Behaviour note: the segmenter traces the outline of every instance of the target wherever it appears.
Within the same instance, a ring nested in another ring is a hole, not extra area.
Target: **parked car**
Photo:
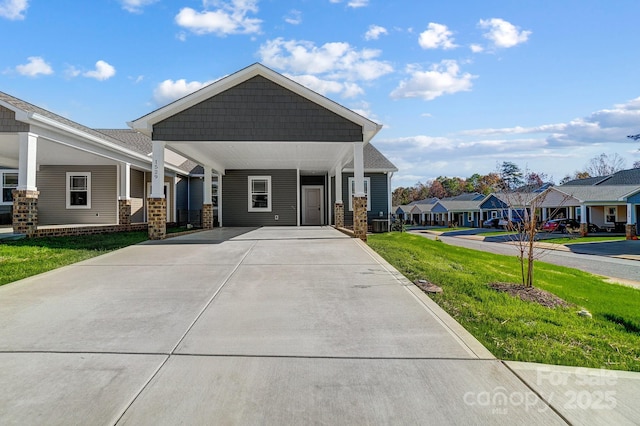
[[[568,219],[564,218],[562,219],[558,219],[550,220],[544,223],[542,227],[542,231],[549,232],[558,232],[567,233],[567,228],[575,230],[579,230],[580,224],[577,220],[573,219]],[[597,225],[590,223],[588,225],[588,232],[591,233],[600,232],[601,230]]]
[[[580,225],[578,221],[573,219],[568,219],[564,218],[562,219],[557,219],[549,220],[542,225],[542,231],[547,232],[556,232],[567,233],[567,227],[573,229],[579,229]]]
[[[499,228],[499,223],[500,219],[496,217],[497,218],[493,218],[483,221],[482,226],[484,228]]]
[[[514,215],[511,219],[511,221],[509,221],[508,217],[504,217],[500,219],[498,223],[499,227],[507,228],[520,229],[523,227],[523,222],[522,218],[516,215]]]

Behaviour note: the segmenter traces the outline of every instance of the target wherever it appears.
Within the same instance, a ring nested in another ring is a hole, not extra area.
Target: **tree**
[[[610,175],[625,168],[625,160],[616,153],[609,155],[603,153],[598,156],[591,158],[584,170],[592,177],[606,176]]]
[[[515,163],[504,161],[499,167],[499,173],[505,190],[512,190],[523,184],[523,174],[519,167]]]
[[[640,169],[640,160],[638,160],[634,162],[632,168],[635,169]]]

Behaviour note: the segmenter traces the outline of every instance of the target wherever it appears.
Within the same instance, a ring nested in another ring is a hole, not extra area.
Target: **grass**
[[[592,236],[572,238],[567,236],[565,237],[560,237],[540,240],[545,242],[559,244],[573,244],[586,243],[597,242],[618,241],[626,240],[625,236],[613,236],[609,237],[605,236]]]
[[[369,245],[411,280],[426,279],[442,287],[444,293],[430,296],[500,359],[599,368],[640,371],[640,294],[640,290],[604,282],[602,278],[574,269],[536,262],[535,281],[537,287],[553,293],[574,305],[568,308],[547,308],[494,291],[486,285],[491,282],[520,282],[519,265],[515,256],[503,256],[452,246],[411,234],[388,233],[369,236]],[[583,308],[591,312],[594,318],[580,317],[576,312]]]
[[[104,234],[86,236],[27,239],[12,241],[5,241],[0,244],[0,285],[12,282],[106,253],[111,251],[147,240],[148,236],[146,231]]]

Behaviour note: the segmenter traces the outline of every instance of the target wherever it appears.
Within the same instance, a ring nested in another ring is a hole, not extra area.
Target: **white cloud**
[[[228,2],[217,0],[209,1],[205,0],[204,3],[205,10],[200,12],[188,7],[183,8],[174,19],[178,25],[187,29],[196,34],[201,35],[214,33],[219,36],[223,36],[231,34],[250,34],[260,32],[261,19],[253,18],[247,16],[251,13],[257,13],[258,9],[257,4],[259,0],[232,0]],[[214,10],[207,10],[209,4],[218,8]]]
[[[350,82],[341,82],[329,80],[324,80],[312,75],[289,75],[285,74],[286,76],[308,88],[323,95],[328,95],[333,93],[338,94],[345,98],[353,98],[363,94],[364,90],[357,84]]]
[[[368,81],[376,79],[393,71],[393,67],[388,62],[380,61],[376,59],[381,53],[379,50],[365,49],[358,51],[347,42],[335,42],[327,43],[319,47],[310,41],[285,40],[280,38],[265,42],[260,48],[258,53],[263,63],[268,66],[285,70],[290,74],[305,74],[316,75],[321,74],[331,79],[342,79],[351,81],[362,80]]]
[[[181,98],[202,88],[212,83],[217,80],[202,82],[194,81],[188,83],[185,79],[173,80],[167,79],[159,84],[154,90],[153,95],[153,99],[158,106],[162,106]]]
[[[446,50],[454,48],[458,46],[454,42],[453,34],[446,25],[435,23],[428,23],[428,29],[423,32],[419,35],[419,45],[424,49],[436,49],[441,48]]]
[[[467,73],[461,73],[457,61],[453,60],[444,60],[437,64],[432,65],[430,69],[426,71],[415,65],[411,65],[407,67],[407,71],[410,75],[409,79],[401,81],[397,88],[391,92],[391,98],[421,98],[425,100],[432,100],[443,95],[456,93],[462,91],[470,91],[472,87],[472,80],[478,77]]]
[[[28,63],[16,66],[16,70],[19,74],[31,77],[35,77],[39,75],[48,75],[53,74],[53,70],[51,66],[41,57],[37,56],[28,57]]]
[[[471,44],[469,47],[473,53],[479,53],[484,51],[484,47],[478,44]]]
[[[350,0],[347,2],[347,6],[352,8],[356,8],[365,7],[369,5],[369,0]],[[342,2],[342,0],[330,0],[330,3],[336,4]]]
[[[294,10],[289,11],[289,12],[284,18],[285,22],[286,22],[292,25],[298,25],[302,23],[302,12],[294,9]]]
[[[123,8],[129,12],[134,13],[141,13],[143,8],[158,1],[159,0],[120,0]]]
[[[106,80],[112,77],[117,73],[114,67],[108,63],[102,60],[98,60],[95,65],[95,70],[88,71],[81,74],[85,77],[89,78],[93,78],[97,80],[102,81]]]
[[[11,20],[23,20],[25,17],[25,13],[28,7],[28,0],[0,0],[0,17],[2,17]]]
[[[375,25],[370,25],[368,30],[367,31],[364,36],[365,40],[376,40],[382,35],[387,35],[388,33],[387,29],[381,26]]]
[[[480,28],[488,30],[483,36],[492,42],[493,46],[499,48],[510,48],[527,41],[532,32],[530,31],[520,31],[519,28],[504,20],[499,18],[493,18],[488,20],[480,20],[478,24]]]

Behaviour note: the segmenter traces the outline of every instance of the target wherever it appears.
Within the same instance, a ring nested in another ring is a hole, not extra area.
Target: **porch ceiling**
[[[227,169],[296,169],[309,172],[328,172],[340,162],[344,164],[353,158],[353,145],[349,143],[317,142],[246,142],[167,142],[166,147],[200,164],[211,167],[220,173]]]
[[[42,138],[38,139],[37,157],[36,164],[57,165],[113,165],[114,161],[98,155],[67,146]],[[0,134],[0,166],[11,168],[18,168],[19,144],[19,137],[15,134]]]

